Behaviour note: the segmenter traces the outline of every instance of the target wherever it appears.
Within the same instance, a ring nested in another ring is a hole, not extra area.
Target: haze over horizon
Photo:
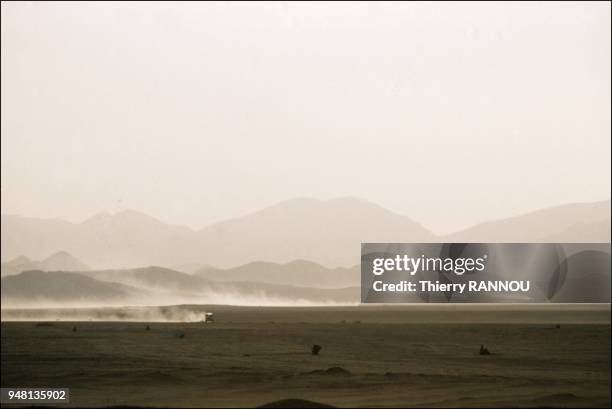
[[[388,210],[375,204],[352,196],[328,201],[321,201],[303,198],[286,201],[244,215],[217,222],[200,229],[192,229],[183,225],[170,225],[139,212],[125,211],[113,214],[99,214],[78,223],[70,223],[60,219],[41,219],[2,215],[1,254],[3,262],[24,255],[39,261],[59,251],[66,251],[88,265],[109,268],[152,265],[171,266],[182,264],[203,263],[218,267],[232,267],[255,261],[267,261],[285,263],[295,260],[308,260],[330,267],[350,267],[359,263],[359,244],[369,242],[401,243],[406,242],[469,242],[610,243],[610,200],[588,203],[577,203],[537,210],[516,216],[490,221],[441,236],[435,234],[417,220]]]
[[[2,144],[1,173],[2,213],[80,221],[98,212],[134,209],[169,223],[199,228],[295,197],[330,198],[355,195],[422,223],[437,234],[455,231],[486,220],[503,218],[561,204],[607,200],[610,196],[610,5],[605,3],[574,3],[555,8],[536,4],[398,4],[354,3],[332,4],[276,3],[235,5],[230,3],[149,4],[146,8],[128,3],[2,3]]]

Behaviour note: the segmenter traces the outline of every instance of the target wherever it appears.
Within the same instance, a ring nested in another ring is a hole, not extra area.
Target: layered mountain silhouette
[[[301,284],[289,285],[284,285],[272,282],[261,282],[255,277],[237,277],[232,281],[228,280],[218,281],[208,279],[198,275],[192,275],[166,268],[151,266],[152,267],[118,270],[98,270],[82,272],[80,274],[103,281],[120,283],[130,286],[145,289],[163,297],[163,294],[180,297],[183,301],[196,301],[202,303],[215,303],[228,298],[242,300],[259,300],[263,303],[267,303],[271,300],[283,300],[325,303],[354,303],[358,301],[359,292],[357,287],[344,286],[327,289],[310,287]]]
[[[328,266],[352,266],[359,262],[360,242],[365,241],[430,241],[435,238],[427,229],[405,217],[363,200],[353,197],[326,201],[307,199],[291,200],[242,217],[218,223],[197,231],[184,226],[168,225],[135,211],[124,211],[113,215],[100,214],[81,223],[10,216],[2,216],[1,245],[2,259],[9,259],[22,254],[35,258],[63,249],[97,267],[135,267],[145,265],[160,265],[167,266],[203,262],[221,268],[232,267],[259,259],[283,264],[298,259],[310,260]]]
[[[139,289],[122,284],[97,280],[78,273],[57,271],[51,272],[45,272],[38,270],[29,270],[18,274],[2,278],[1,293],[3,307],[23,302],[32,305],[51,302],[61,304],[67,302],[95,303],[100,302],[105,303],[122,302],[143,297],[146,293]]]
[[[1,264],[1,276],[14,275],[27,270],[34,270],[53,271],[57,270],[72,271],[81,271],[90,269],[90,267],[65,251],[59,251],[40,261],[32,260],[24,256],[19,256]]]
[[[38,270],[25,271],[15,275],[2,278],[2,308],[9,307],[59,305],[63,306],[110,305],[156,305],[189,303],[208,304],[272,305],[345,304],[353,304],[359,301],[359,291],[358,287],[334,289],[309,288],[251,282],[214,282],[201,277],[159,267],[148,267],[135,269],[74,272],[55,271],[45,272]]]
[[[356,197],[325,201],[308,199],[290,200],[242,217],[217,223],[200,230],[166,224],[136,211],[125,211],[114,214],[99,214],[81,223],[2,215],[2,260],[10,260],[2,264],[2,308],[14,305],[156,305],[186,303],[261,305],[297,305],[358,302],[360,243],[369,242],[610,242],[610,201],[560,206],[502,220],[487,222],[447,236],[435,236],[416,222]],[[597,254],[597,263],[592,265],[588,245],[574,244],[566,261],[587,275],[606,276],[609,283],[609,254]],[[600,288],[587,288],[582,275],[567,277],[568,283],[554,301],[574,299],[573,289],[580,288],[581,293],[589,294],[587,302],[605,302],[610,293]],[[99,268],[93,270],[80,259]],[[178,266],[175,270],[159,266]]]
[[[2,260],[10,259],[19,255],[25,255],[34,259],[41,259],[49,254],[63,250],[94,266],[138,266],[154,264],[181,263],[193,255],[195,247],[194,232],[187,227],[168,225],[146,215],[133,211],[125,211],[114,214],[99,214],[81,223],[72,223],[56,219],[41,219],[2,215],[1,244]]]
[[[41,259],[54,252],[65,251],[98,268],[136,267],[145,265],[184,266],[191,272],[198,270],[198,262],[230,271],[206,272],[217,279],[233,275],[241,279],[247,273],[230,270],[237,266],[260,260],[273,263],[284,264],[297,260],[307,260],[330,268],[354,266],[359,263],[360,243],[367,242],[610,242],[610,201],[564,205],[502,220],[488,222],[445,236],[436,236],[415,221],[359,198],[348,197],[332,200],[318,200],[301,198],[287,201],[241,217],[216,223],[200,230],[194,230],[185,226],[170,225],[135,211],[125,211],[114,214],[99,214],[81,223],[72,223],[55,219],[39,219],[8,215],[2,216],[1,242],[2,261],[22,255],[35,259]],[[255,263],[247,269],[266,280],[265,274],[256,272],[260,266]],[[277,267],[269,266],[272,271]]]

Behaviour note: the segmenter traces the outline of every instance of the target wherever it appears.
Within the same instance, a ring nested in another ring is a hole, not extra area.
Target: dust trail
[[[204,322],[207,311],[183,306],[174,306],[172,307],[117,307],[95,308],[68,308],[46,309],[3,309],[1,313],[1,321],[114,321],[137,322]]]
[[[1,309],[8,309],[20,308],[27,309],[62,308],[91,308],[156,306],[190,304],[209,305],[254,306],[279,307],[281,306],[294,307],[343,306],[356,305],[360,302],[356,291],[339,300],[333,297],[327,298],[323,296],[316,298],[301,297],[293,298],[289,296],[271,295],[263,291],[253,291],[247,294],[237,291],[230,291],[220,292],[206,291],[198,294],[188,293],[179,294],[173,293],[156,293],[143,296],[132,296],[128,298],[106,299],[100,299],[84,297],[79,299],[61,300],[46,298],[30,298],[4,297],[1,301]]]

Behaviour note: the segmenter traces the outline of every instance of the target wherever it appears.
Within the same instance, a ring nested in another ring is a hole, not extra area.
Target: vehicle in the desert
[[[212,312],[206,312],[203,321],[201,322],[206,323],[211,323],[215,322],[214,315]]]

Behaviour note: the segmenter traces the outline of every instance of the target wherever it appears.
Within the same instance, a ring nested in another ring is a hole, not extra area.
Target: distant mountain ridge
[[[216,249],[205,260],[208,264],[222,268],[235,266],[258,260],[263,260],[276,263],[286,263],[296,260],[307,260],[330,267],[345,266],[352,266],[360,262],[360,243],[366,241],[390,242],[411,240],[420,241],[431,241],[436,237],[425,228],[407,217],[395,213],[362,199],[348,197],[325,201],[302,198],[286,201],[242,217],[214,224],[199,231],[198,238],[203,247]]]
[[[610,242],[610,235],[611,201],[607,200],[598,202],[569,204],[540,210],[504,219],[485,222],[444,237],[447,242],[567,242]]]
[[[300,287],[250,282],[216,282],[168,269],[155,266],[136,269],[75,272],[30,270],[2,278],[1,292],[2,298],[2,308],[11,308],[37,306],[83,306],[140,305],[162,305],[192,303],[202,304],[251,305],[303,305],[356,304],[359,300],[359,291],[357,287],[350,288],[328,289]]]
[[[610,200],[600,202],[571,204],[545,209],[506,219],[486,222],[449,235],[437,236],[411,219],[359,198],[348,197],[331,200],[320,200],[301,198],[286,201],[244,216],[216,223],[200,230],[178,225],[170,225],[138,212],[129,210],[114,214],[100,213],[81,223],[71,223],[56,219],[41,219],[2,215],[1,242],[2,261],[22,255],[39,260],[48,254],[63,250],[99,268],[137,267],[145,265],[182,266],[189,272],[197,271],[201,262],[220,270],[229,269],[259,260],[277,264],[285,264],[297,260],[307,260],[329,268],[341,267],[349,268],[359,263],[360,243],[365,242],[610,242]],[[233,275],[240,276],[239,271],[232,271]]]
[[[203,262],[221,268],[231,267],[257,260],[285,263],[298,259],[304,259],[328,266],[356,265],[359,261],[360,241],[399,241],[412,240],[429,241],[434,239],[433,233],[408,218],[361,199],[344,198],[335,200],[293,199],[242,217],[214,224],[198,231],[183,226],[169,225],[134,211],[124,211],[113,215],[99,214],[81,223],[71,223],[54,219],[46,220],[13,216],[2,216],[1,243],[2,260],[23,254],[35,258],[59,250],[65,250],[98,267],[133,267],[145,265],[159,265],[168,266]]]
[[[14,275],[27,270],[32,270],[53,271],[57,270],[72,271],[81,271],[90,269],[90,267],[65,251],[59,251],[40,261],[32,260],[24,256],[19,256],[14,259],[1,263],[1,274],[3,277],[7,275]]]
[[[194,231],[184,226],[167,225],[152,218],[134,211],[125,211],[110,215],[99,214],[81,223],[72,223],[56,219],[41,219],[2,215],[1,244],[2,261],[21,255],[36,259],[40,259],[51,253],[62,250],[71,254],[96,266],[132,266],[156,264],[164,265],[170,260],[177,259],[182,261],[193,254],[190,245]]]
[[[68,302],[94,303],[98,302],[111,303],[115,301],[124,302],[135,297],[141,297],[146,293],[139,289],[118,283],[100,281],[78,273],[58,271],[50,272],[45,272],[38,270],[28,270],[15,275],[2,278],[1,292],[3,308],[21,302],[33,305],[40,303],[51,302],[60,304]]]

